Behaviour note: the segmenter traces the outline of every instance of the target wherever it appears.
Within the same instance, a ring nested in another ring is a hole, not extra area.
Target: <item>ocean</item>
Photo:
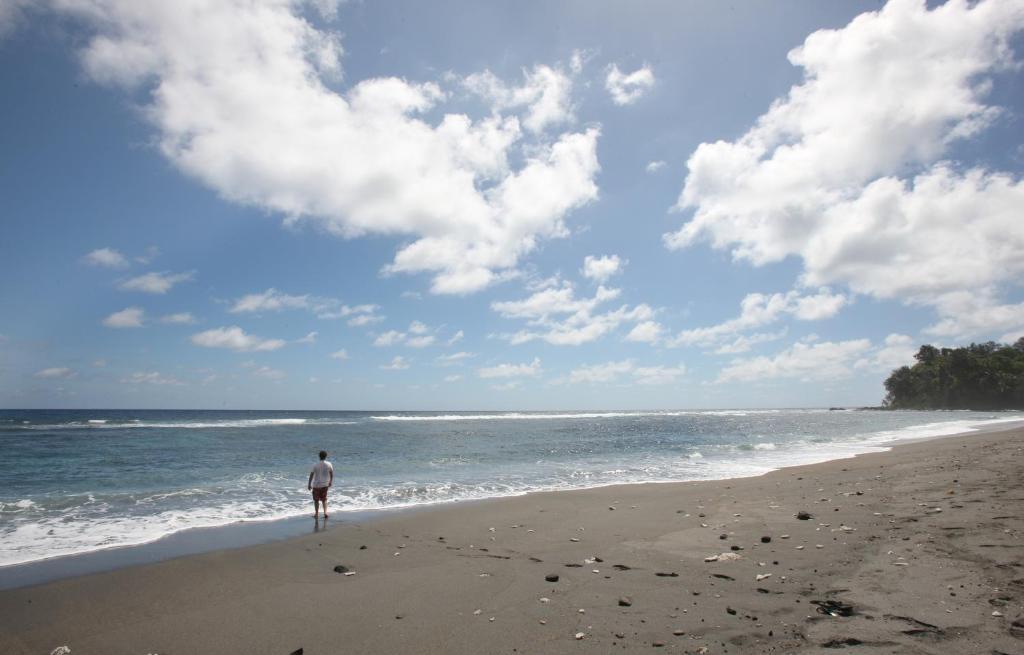
[[[329,499],[331,513],[359,512],[617,484],[717,479],[756,475],[785,466],[818,462],[884,449],[895,441],[959,433],[1024,418],[1023,412],[899,412],[808,409],[766,410],[522,412],[399,412],[0,410],[0,567],[149,542],[187,529],[288,518],[312,513],[306,478],[319,450],[328,450],[337,477]]]

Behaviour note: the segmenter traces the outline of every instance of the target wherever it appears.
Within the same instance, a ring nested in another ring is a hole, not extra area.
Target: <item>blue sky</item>
[[[877,2],[645,3],[643,8],[607,3],[370,3],[292,0],[150,3],[131,0],[0,1],[0,404],[5,407],[352,409],[516,409],[782,407],[878,404],[888,371],[910,361],[919,344],[1015,339],[1024,334],[1024,146],[1021,141],[1023,1]]]

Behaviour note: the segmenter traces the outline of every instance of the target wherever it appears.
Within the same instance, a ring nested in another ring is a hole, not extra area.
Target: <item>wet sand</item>
[[[297,653],[585,653],[656,649],[692,653],[988,653],[1024,653],[1024,429],[1013,429],[900,445],[891,451],[727,481],[619,486],[436,507],[362,523],[333,522],[326,531],[268,544],[202,554],[0,592],[0,653],[46,653],[66,644],[72,654]]]

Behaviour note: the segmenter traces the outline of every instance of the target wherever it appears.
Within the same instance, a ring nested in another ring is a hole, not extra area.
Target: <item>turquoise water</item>
[[[371,510],[614,484],[727,478],[760,474],[782,466],[828,460],[878,450],[897,440],[962,432],[977,427],[1024,419],[1024,413],[835,411],[800,409],[631,412],[444,413],[189,411],[0,411],[0,566],[151,541],[183,529],[286,518],[311,511],[305,480],[320,448],[329,451],[337,477],[330,499],[332,512]]]

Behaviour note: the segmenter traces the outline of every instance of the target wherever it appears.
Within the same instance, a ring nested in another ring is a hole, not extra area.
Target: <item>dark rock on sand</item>
[[[809,603],[816,605],[818,613],[834,616],[848,617],[857,614],[852,605],[835,600],[814,600]]]
[[[736,615],[737,613],[738,612],[734,609],[730,607],[727,607],[726,610],[727,613],[731,615]]]
[[[611,568],[613,568],[620,571],[626,571],[631,570],[632,567],[626,565],[620,564],[616,564]]]
[[[761,539],[761,543],[770,543],[772,539],[770,536],[762,536]]]
[[[545,576],[545,580],[548,582],[558,582],[559,580],[559,575],[555,574],[549,574]]]
[[[659,577],[678,577],[678,573],[674,572],[656,572],[655,575]]]
[[[813,518],[813,515],[808,512],[804,511],[799,511],[796,515],[797,520],[809,520]]]
[[[623,596],[618,601],[618,606],[625,607],[630,607],[632,604],[632,599],[627,596]]]
[[[341,574],[345,573],[349,571],[349,568],[343,565],[338,565],[333,568],[334,572]]]

